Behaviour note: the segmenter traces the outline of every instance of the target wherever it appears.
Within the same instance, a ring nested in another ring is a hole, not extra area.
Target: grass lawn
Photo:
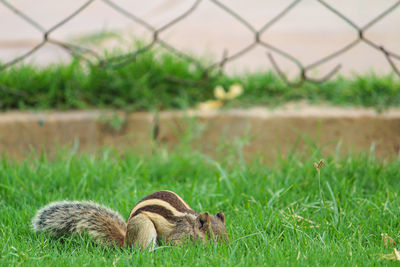
[[[4,155],[0,163],[0,263],[5,266],[12,265],[74,266],[151,265],[173,266],[180,265],[191,266],[198,265],[219,266],[296,265],[325,266],[342,265],[346,266],[385,265],[393,263],[379,255],[393,252],[393,247],[386,247],[380,234],[388,234],[395,242],[400,242],[400,160],[381,162],[372,156],[360,155],[338,159],[334,157],[326,158],[319,177],[312,163],[323,157],[317,152],[311,152],[307,158],[294,155],[280,159],[274,166],[266,166],[256,159],[246,162],[242,161],[241,152],[236,149],[213,160],[195,151],[185,148],[179,148],[173,152],[160,149],[150,155],[127,154],[122,157],[112,150],[93,156],[62,152],[55,158],[36,157],[20,162],[8,161]],[[215,213],[221,210],[225,212],[228,232],[231,240],[229,244],[202,246],[189,244],[183,247],[163,246],[151,253],[121,249],[108,249],[96,244],[87,236],[74,236],[57,240],[44,234],[34,234],[30,228],[30,222],[37,209],[51,201],[67,199],[74,200],[91,199],[120,212],[126,219],[134,204],[144,196],[160,189],[168,189],[177,192],[196,210]]]

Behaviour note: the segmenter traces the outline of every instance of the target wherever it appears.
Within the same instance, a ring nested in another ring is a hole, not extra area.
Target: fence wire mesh
[[[322,0],[314,0],[343,21],[354,30],[354,38],[350,41],[335,51],[320,58],[309,64],[303,64],[299,58],[280,48],[273,45],[260,36],[277,23],[299,4],[302,0],[294,0],[259,28],[255,27],[242,16],[225,4],[217,0],[195,0],[187,10],[162,26],[156,27],[147,22],[145,18],[135,15],[134,11],[128,10],[111,0],[88,0],[76,10],[51,27],[46,28],[19,9],[10,1],[0,0],[2,5],[13,12],[26,22],[42,33],[42,41],[27,52],[0,66],[0,71],[22,61],[36,52],[46,44],[51,43],[64,49],[73,56],[87,61],[91,64],[95,64],[100,68],[118,68],[133,61],[143,52],[153,49],[155,45],[159,45],[176,55],[194,64],[203,71],[203,82],[208,81],[211,77],[222,73],[226,64],[243,56],[259,46],[266,49],[266,55],[274,69],[285,82],[294,87],[302,84],[306,81],[318,83],[326,81],[338,72],[341,67],[340,63],[321,78],[313,78],[308,75],[310,71],[338,57],[360,43],[364,43],[381,53],[396,74],[400,76],[400,71],[394,60],[400,60],[400,54],[390,50],[384,46],[366,37],[365,33],[386,16],[400,7],[400,0],[394,3],[381,13],[363,25],[358,25],[333,6]],[[242,24],[253,35],[253,40],[244,48],[230,55],[225,51],[220,59],[206,66],[197,59],[173,46],[160,37],[161,33],[173,27],[195,12],[203,1],[208,1]],[[52,33],[59,29],[69,21],[78,16],[95,1],[101,1],[119,14],[141,25],[152,34],[152,40],[140,48],[121,55],[106,58],[89,48],[53,38]],[[299,77],[293,81],[289,80],[275,59],[274,54],[279,55],[294,63],[299,68]],[[172,77],[168,77],[173,81],[181,83],[191,82]],[[87,57],[87,54],[97,59],[95,62]]]

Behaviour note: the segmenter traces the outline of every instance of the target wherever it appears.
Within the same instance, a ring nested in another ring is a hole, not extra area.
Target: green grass
[[[39,67],[31,65],[17,65],[0,72],[0,110],[19,109],[59,109],[118,108],[130,111],[144,110],[181,109],[195,106],[200,102],[213,98],[213,90],[216,85],[223,85],[226,89],[235,82],[241,83],[245,90],[244,94],[237,99],[229,103],[228,107],[244,107],[256,105],[276,106],[291,101],[306,100],[313,103],[328,103],[336,105],[365,106],[380,109],[391,106],[400,106],[400,80],[396,75],[379,76],[372,73],[366,75],[349,78],[339,77],[321,84],[306,83],[297,88],[293,88],[284,83],[274,72],[267,72],[246,73],[238,75],[222,75],[208,81],[202,82],[203,71],[189,62],[159,50],[152,50],[141,54],[134,62],[115,69],[87,66],[77,61],[44,67]],[[199,61],[206,62],[205,58]]]
[[[243,162],[240,151],[233,147],[230,153],[222,153],[213,160],[195,151],[183,147],[171,152],[159,148],[151,155],[138,155],[133,152],[123,156],[112,150],[108,150],[96,156],[61,153],[52,160],[43,157],[36,157],[20,162],[8,161],[4,155],[0,163],[0,256],[2,265],[91,266],[131,265],[136,266],[160,265],[165,266],[221,266],[297,265],[320,266],[345,266],[388,265],[389,261],[380,257],[380,253],[391,253],[394,249],[385,247],[380,233],[386,233],[400,243],[400,179],[400,161],[396,159],[381,162],[371,155],[349,156],[341,159],[334,157],[326,158],[319,177],[312,164],[323,156],[316,150],[307,157],[292,155],[287,158],[281,157],[274,166],[266,166],[256,158],[247,162]],[[58,240],[43,234],[34,234],[30,228],[30,222],[37,209],[52,201],[67,199],[73,200],[90,199],[108,206],[118,211],[126,218],[137,201],[148,194],[161,189],[169,189],[178,193],[196,210],[215,213],[221,210],[225,212],[227,220],[227,228],[231,241],[227,244],[202,246],[189,244],[183,247],[164,246],[151,253],[121,249],[108,249],[96,244],[89,237],[76,235]],[[301,220],[297,215],[313,222]]]

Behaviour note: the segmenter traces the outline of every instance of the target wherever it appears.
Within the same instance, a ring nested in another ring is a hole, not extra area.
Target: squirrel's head
[[[205,244],[208,240],[212,241],[225,242],[229,241],[225,226],[225,216],[223,212],[219,212],[215,215],[212,215],[207,212],[197,213],[196,214],[190,213],[183,217],[177,218],[177,219],[174,225],[174,229],[168,238],[170,242],[176,245],[180,245],[184,244],[184,240],[189,239],[195,242],[200,241]]]
[[[195,227],[195,231],[198,237],[204,242],[207,240],[205,239],[223,242],[229,241],[225,226],[225,216],[223,212],[219,212],[215,215],[212,215],[207,212],[203,212],[198,215],[196,219],[194,227]]]

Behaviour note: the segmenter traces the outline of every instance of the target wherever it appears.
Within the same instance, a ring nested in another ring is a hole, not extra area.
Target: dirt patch
[[[302,104],[289,104],[282,108],[272,110],[264,108],[238,109],[225,111],[193,111],[160,112],[156,118],[154,114],[143,112],[130,114],[108,111],[86,111],[31,113],[11,112],[0,114],[0,150],[2,154],[16,158],[22,158],[29,154],[31,150],[42,151],[51,154],[61,146],[74,147],[81,151],[95,151],[102,146],[115,146],[119,151],[133,150],[143,153],[150,152],[156,144],[173,147],[181,142],[187,142],[208,154],[214,155],[223,149],[223,144],[232,144],[243,145],[244,156],[258,155],[270,160],[276,159],[276,153],[286,154],[292,151],[307,152],[310,147],[319,146],[325,154],[339,153],[343,154],[367,151],[373,148],[377,156],[382,158],[398,156],[400,148],[400,109],[392,109],[379,113],[371,109],[306,106]]]

